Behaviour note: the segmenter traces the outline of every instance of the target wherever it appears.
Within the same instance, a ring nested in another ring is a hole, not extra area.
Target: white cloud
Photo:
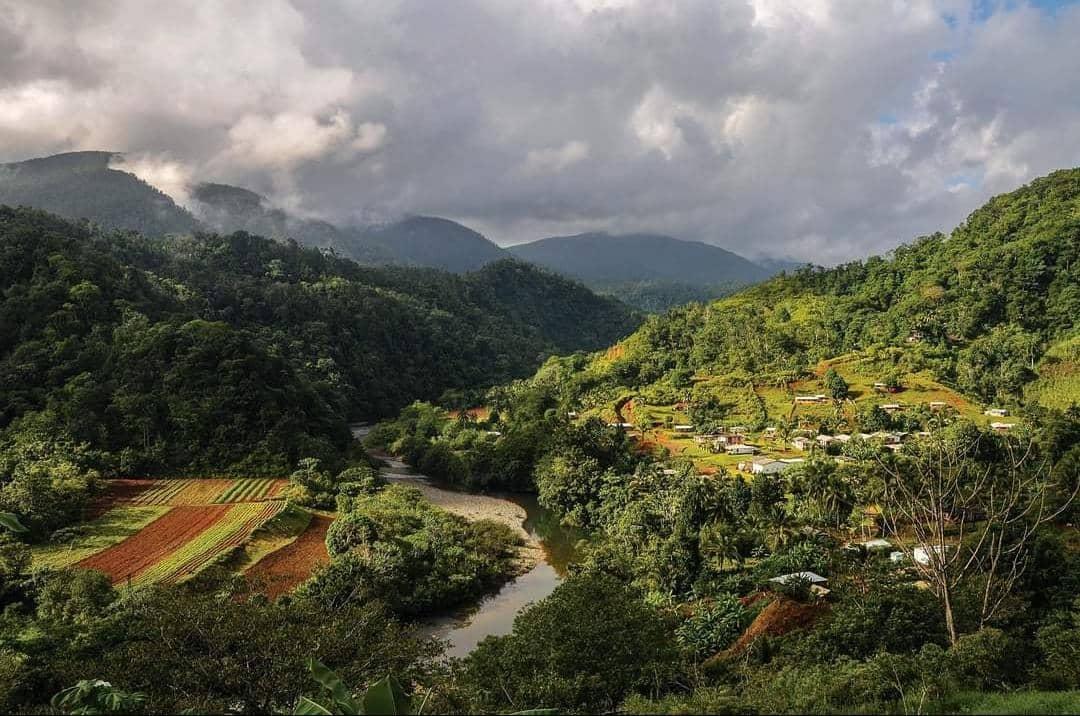
[[[1055,168],[1080,164],[1080,43],[1080,6],[1061,7],[1053,18],[1024,4],[1002,5],[988,21],[972,22],[969,0],[690,0],[676,4],[623,0],[548,0],[542,3],[462,0],[453,3],[280,0],[72,3],[0,0],[0,159],[11,160],[77,148],[128,152],[127,166],[156,183],[178,186],[187,177],[246,185],[290,207],[338,219],[409,212],[441,214],[476,224],[504,242],[591,229],[659,231],[716,242],[740,252],[786,254],[827,263],[884,250],[921,233],[951,227],[988,196]]]
[[[587,158],[589,153],[589,147],[587,143],[579,140],[571,140],[559,147],[529,150],[525,162],[525,171],[529,173],[558,173],[571,166]]]

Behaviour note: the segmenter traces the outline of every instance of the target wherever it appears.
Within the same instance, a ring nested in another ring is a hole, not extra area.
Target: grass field
[[[55,568],[71,566],[136,534],[147,525],[167,512],[169,508],[165,506],[131,506],[123,505],[112,508],[83,527],[82,533],[70,542],[63,544],[51,544],[32,548],[33,565]]]

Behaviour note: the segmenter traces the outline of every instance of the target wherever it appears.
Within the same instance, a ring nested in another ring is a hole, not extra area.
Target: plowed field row
[[[227,510],[223,516],[198,535],[138,574],[133,580],[133,584],[138,585],[160,582],[173,582],[196,572],[221,554],[243,543],[252,532],[283,509],[285,505],[279,501],[270,502],[237,504],[233,506],[220,506]]]
[[[102,571],[110,577],[114,584],[134,578],[204,532],[220,519],[231,508],[226,505],[175,507],[134,535],[115,545],[79,562],[78,566]]]
[[[140,505],[168,505],[172,506],[222,504],[261,501],[277,496],[289,484],[287,480],[267,478],[186,478],[154,480],[127,479],[110,481],[109,493],[102,506],[102,512],[117,503]]]

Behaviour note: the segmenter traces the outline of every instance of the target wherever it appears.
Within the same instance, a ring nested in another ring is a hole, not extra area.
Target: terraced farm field
[[[230,479],[113,480],[94,518],[81,526],[75,538],[62,545],[49,545],[34,549],[35,564],[55,568],[73,566],[103,571],[115,584],[126,583],[136,586],[162,582],[175,582],[195,574],[220,557],[245,544],[252,534],[284,510],[287,502],[278,496],[287,484],[287,480],[244,478]]]

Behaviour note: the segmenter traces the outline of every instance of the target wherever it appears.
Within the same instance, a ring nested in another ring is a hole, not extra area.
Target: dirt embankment
[[[273,599],[291,591],[309,578],[316,567],[330,562],[325,541],[327,531],[333,520],[327,516],[315,514],[306,529],[294,541],[262,558],[245,573],[249,580],[259,591]]]

